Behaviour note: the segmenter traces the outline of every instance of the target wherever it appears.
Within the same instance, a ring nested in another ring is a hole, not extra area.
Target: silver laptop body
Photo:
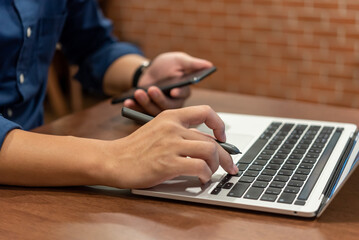
[[[131,191],[135,194],[237,208],[307,217],[319,216],[330,202],[356,167],[358,148],[356,132],[357,127],[353,124],[260,116],[225,113],[219,113],[226,126],[227,142],[231,143],[238,147],[244,154],[231,156],[241,171],[235,176],[228,175],[221,167],[214,173],[209,183],[202,185],[196,177],[178,177],[148,189],[135,189]],[[201,131],[211,133],[205,126],[198,126]]]

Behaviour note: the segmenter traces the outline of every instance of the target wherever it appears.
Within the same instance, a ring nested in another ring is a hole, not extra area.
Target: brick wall
[[[152,58],[161,52],[172,51],[183,51],[212,61],[218,68],[218,72],[210,78],[199,84],[201,87],[250,94],[353,107],[359,107],[359,0],[191,0],[106,0],[104,8],[105,14],[114,21],[114,32],[120,39],[138,43],[147,56]]]

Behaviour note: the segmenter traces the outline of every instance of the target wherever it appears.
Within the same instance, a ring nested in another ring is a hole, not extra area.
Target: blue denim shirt
[[[79,65],[79,70],[76,77],[82,84],[86,88],[102,91],[102,79],[107,68],[117,58],[129,53],[141,54],[140,50],[129,43],[117,42],[111,34],[112,28],[110,21],[104,18],[99,10],[95,0],[1,0],[0,5],[0,149],[7,133],[14,128],[20,128],[28,130],[43,124],[43,101],[45,94],[48,70],[57,42],[61,43],[63,52],[71,63]]]

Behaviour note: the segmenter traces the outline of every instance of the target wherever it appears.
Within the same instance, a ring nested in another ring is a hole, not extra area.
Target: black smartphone
[[[114,104],[121,103],[127,99],[134,99],[134,92],[138,89],[143,89],[145,92],[151,86],[156,86],[160,88],[165,95],[169,96],[171,89],[185,86],[198,83],[200,81],[211,74],[216,71],[216,67],[212,67],[207,69],[202,70],[189,74],[179,77],[168,78],[163,80],[158,81],[156,84],[134,88],[131,89],[118,97],[113,98],[111,103]]]

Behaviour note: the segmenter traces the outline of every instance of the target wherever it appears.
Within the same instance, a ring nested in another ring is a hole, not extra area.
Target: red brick
[[[359,107],[358,57],[359,24],[356,19],[359,3],[353,0],[344,0],[344,4],[336,0],[317,0],[309,2],[305,0],[255,0],[249,1],[227,0],[219,1],[197,0],[171,1],[160,0],[146,1],[131,0],[125,1],[107,0],[105,12],[114,22],[114,33],[122,39],[134,42],[141,46],[148,57],[152,58],[162,52],[175,50],[186,51],[192,55],[211,60],[220,70],[211,78],[202,82],[200,86],[222,90],[304,101],[326,103],[343,106]]]

